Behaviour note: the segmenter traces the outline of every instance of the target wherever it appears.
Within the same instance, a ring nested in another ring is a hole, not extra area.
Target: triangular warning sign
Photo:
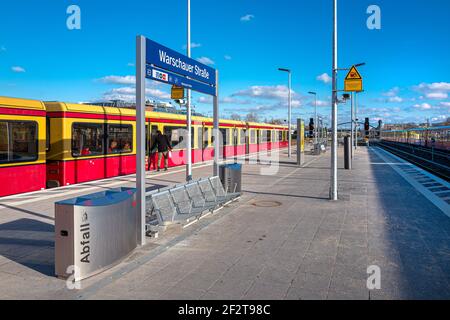
[[[353,66],[352,67],[346,77],[345,80],[353,80],[351,79],[357,80],[361,80],[362,78],[360,74],[356,68],[357,67]]]

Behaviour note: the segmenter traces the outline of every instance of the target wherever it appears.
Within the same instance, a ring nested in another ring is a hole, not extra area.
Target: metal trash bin
[[[119,188],[111,190],[62,201],[55,203],[55,272],[58,278],[67,278],[72,275],[74,280],[78,281],[99,273],[119,262],[135,249],[138,245],[138,218],[137,214],[135,189],[129,188]]]
[[[242,164],[227,164],[219,166],[219,177],[223,185],[225,190],[230,193],[241,193],[242,191],[241,183],[242,179]]]
[[[313,155],[320,155],[322,151],[321,146],[321,144],[320,143],[316,143],[314,144]]]

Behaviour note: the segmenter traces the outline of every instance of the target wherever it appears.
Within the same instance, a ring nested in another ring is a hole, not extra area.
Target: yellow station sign
[[[360,74],[355,66],[352,66],[352,67],[348,73],[344,81],[344,91],[351,92],[359,92],[363,91],[363,80]]]
[[[173,85],[171,91],[171,99],[175,100],[179,100],[184,99],[184,88],[179,86]]]

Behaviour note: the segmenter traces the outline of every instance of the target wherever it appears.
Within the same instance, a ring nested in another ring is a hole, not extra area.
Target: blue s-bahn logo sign
[[[216,70],[208,66],[157,43],[149,39],[146,39],[146,62],[147,66],[146,77],[154,80],[176,85],[211,95],[215,95],[216,79]]]

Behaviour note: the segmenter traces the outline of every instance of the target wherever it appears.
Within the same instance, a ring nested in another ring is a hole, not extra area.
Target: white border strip
[[[369,147],[373,152],[388,164],[394,170],[409,183],[427,198],[431,202],[437,207],[446,215],[450,218],[450,205],[445,201],[427,188],[411,177],[405,172],[399,168],[399,164],[403,165],[408,164],[408,165],[424,175],[450,189],[450,184],[442,179],[434,175],[423,169],[412,164],[407,162],[407,161],[380,148]],[[382,152],[400,162],[397,164],[391,164],[388,158],[380,153]]]

